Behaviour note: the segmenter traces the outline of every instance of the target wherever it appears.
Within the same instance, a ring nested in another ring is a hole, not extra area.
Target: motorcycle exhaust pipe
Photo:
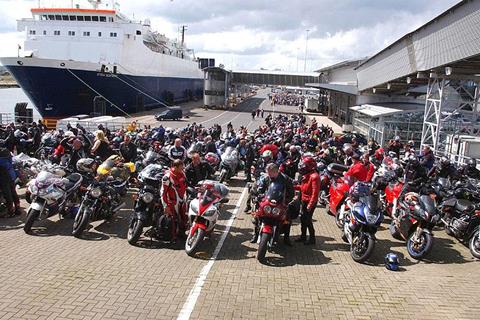
[[[124,202],[118,206],[111,211],[115,213],[122,209],[126,206],[126,203]]]

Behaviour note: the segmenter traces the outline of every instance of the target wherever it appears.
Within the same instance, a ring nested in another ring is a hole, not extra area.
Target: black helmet
[[[440,160],[440,165],[443,167],[448,167],[450,164],[450,160],[446,157],[442,157]]]
[[[466,166],[473,169],[474,168],[476,168],[477,163],[476,159],[472,158],[470,160],[469,158],[466,162]]]

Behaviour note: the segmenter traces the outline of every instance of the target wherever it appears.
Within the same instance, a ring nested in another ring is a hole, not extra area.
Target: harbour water
[[[0,91],[0,113],[14,113],[14,109],[17,102],[28,102],[27,108],[33,108],[33,114],[34,120],[40,119],[40,115],[30,100],[25,94],[21,88],[2,88]]]

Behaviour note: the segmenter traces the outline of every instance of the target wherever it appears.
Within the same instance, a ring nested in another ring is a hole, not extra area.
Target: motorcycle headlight
[[[153,201],[154,197],[152,193],[147,192],[142,195],[142,198],[145,203],[149,203]]]
[[[265,206],[263,210],[264,210],[264,212],[268,214],[271,213],[272,209],[271,207],[267,205],[268,206]]]
[[[203,213],[204,218],[205,217],[208,217],[213,216],[216,211],[216,209],[215,208],[211,208],[207,210]]]
[[[280,214],[280,209],[276,207],[272,209],[272,214],[276,215]]]
[[[90,195],[95,198],[99,198],[102,194],[102,190],[98,187],[95,187],[97,188],[93,188],[90,192]]]

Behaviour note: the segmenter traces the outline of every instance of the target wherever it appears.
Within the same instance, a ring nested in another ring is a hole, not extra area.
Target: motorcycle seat
[[[77,173],[74,173],[66,177],[67,180],[65,184],[65,190],[69,191],[73,188],[82,180],[82,176],[81,175]]]
[[[457,200],[455,204],[455,208],[457,211],[464,212],[470,212],[476,209],[473,203],[467,200],[461,199],[459,200]]]

